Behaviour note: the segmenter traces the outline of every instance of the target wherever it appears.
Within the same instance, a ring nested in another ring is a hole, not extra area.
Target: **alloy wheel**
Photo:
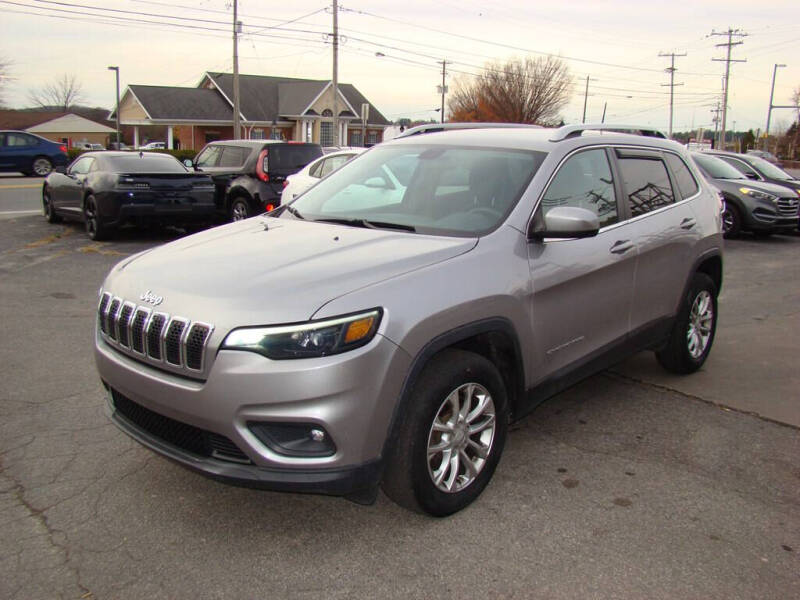
[[[44,158],[37,158],[33,163],[32,168],[33,172],[38,176],[45,176],[49,175],[52,170],[52,163],[48,159]]]
[[[692,358],[697,359],[702,356],[708,346],[711,337],[714,314],[714,310],[713,301],[710,293],[706,290],[702,290],[698,294],[693,302],[689,317],[689,323],[687,333],[687,339],[688,351]]]
[[[428,436],[427,449],[428,472],[436,488],[447,493],[460,492],[473,483],[485,465],[492,450],[497,424],[495,406],[491,396],[486,388],[476,383],[468,383],[460,386],[449,394],[438,409]]]

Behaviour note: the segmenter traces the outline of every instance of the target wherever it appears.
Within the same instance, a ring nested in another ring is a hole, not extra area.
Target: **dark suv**
[[[68,159],[66,146],[23,131],[9,130],[0,132],[0,172],[20,172],[25,175],[46,176],[56,167],[68,165]]]
[[[287,176],[295,173],[323,154],[320,144],[271,140],[228,140],[210,142],[204,147],[191,164],[195,169],[210,174],[215,182],[215,202],[218,210],[232,221],[238,221],[259,213],[272,210],[279,205],[284,182]]]

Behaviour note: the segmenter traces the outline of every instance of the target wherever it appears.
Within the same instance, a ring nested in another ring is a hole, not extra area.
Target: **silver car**
[[[544,399],[636,352],[649,348],[669,371],[688,374],[702,366],[713,344],[722,271],[721,203],[678,144],[656,137],[605,131],[612,126],[588,125],[553,129],[507,128],[452,131],[389,141],[358,156],[292,202],[267,215],[210,230],[125,259],[109,273],[100,291],[95,344],[97,368],[108,393],[109,414],[121,429],[151,449],[195,471],[227,482],[270,489],[343,495],[360,502],[373,502],[380,486],[398,504],[436,516],[452,514],[476,499],[490,480],[502,454],[510,421],[524,416]]]

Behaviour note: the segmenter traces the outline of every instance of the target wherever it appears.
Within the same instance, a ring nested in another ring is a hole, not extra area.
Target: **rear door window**
[[[601,228],[616,223],[619,219],[614,183],[606,151],[601,148],[576,153],[562,165],[548,187],[542,199],[542,217],[551,209],[558,206],[567,206],[587,209],[597,214]]]
[[[36,145],[36,139],[29,135],[24,134],[20,133],[6,133],[6,145],[13,147],[28,147]]]
[[[223,146],[221,156],[218,165],[219,167],[238,168],[242,167],[249,153],[249,149],[237,146]]]
[[[636,217],[670,205],[676,201],[665,163],[660,158],[630,157],[622,156],[618,161],[625,191],[625,197],[631,217]]]
[[[680,157],[671,153],[666,153],[665,158],[671,169],[682,198],[684,199],[689,198],[697,194],[699,190],[699,186],[697,182],[688,167]]]

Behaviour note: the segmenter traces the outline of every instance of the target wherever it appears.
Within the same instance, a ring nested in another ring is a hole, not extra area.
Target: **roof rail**
[[[599,124],[595,124],[583,123],[585,124],[563,126],[555,130],[553,135],[549,140],[554,142],[561,141],[566,139],[579,136],[585,131],[604,131],[620,133],[628,133],[648,137],[667,138],[662,132],[654,129],[631,125],[607,124],[603,123]]]

